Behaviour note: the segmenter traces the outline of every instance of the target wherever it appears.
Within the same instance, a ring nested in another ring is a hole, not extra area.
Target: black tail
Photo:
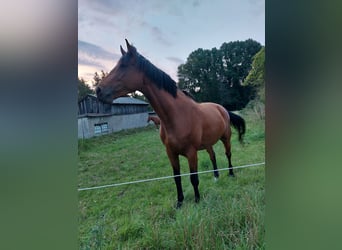
[[[230,118],[231,125],[238,131],[239,136],[239,140],[242,145],[243,142],[243,136],[245,133],[246,129],[245,120],[240,116],[229,111],[228,111]]]

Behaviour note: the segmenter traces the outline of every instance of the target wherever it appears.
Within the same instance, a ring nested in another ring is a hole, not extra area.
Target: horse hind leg
[[[210,157],[210,159],[212,163],[214,171],[214,175],[216,181],[218,177],[219,179],[219,171],[217,170],[217,166],[215,153],[212,146],[208,148],[207,147],[207,151]]]
[[[229,166],[228,165],[229,171],[228,175],[232,177],[236,177],[235,176],[233,172],[233,167],[231,161],[231,148],[230,137],[225,137],[221,138],[221,140],[223,142],[225,149],[225,153],[228,160]]]

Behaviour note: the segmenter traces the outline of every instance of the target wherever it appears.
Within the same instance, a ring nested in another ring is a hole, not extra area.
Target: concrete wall
[[[90,116],[82,117],[78,118],[78,138],[90,138],[98,135],[95,135],[95,124],[104,123],[108,122],[108,133],[116,132],[125,129],[144,127],[148,125],[147,121],[148,113],[140,113],[136,114],[117,115],[109,116]]]

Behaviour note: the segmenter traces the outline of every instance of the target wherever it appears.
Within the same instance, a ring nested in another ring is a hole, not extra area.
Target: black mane
[[[194,100],[195,100],[195,97],[187,90],[182,90],[183,93],[188,97]]]
[[[136,53],[136,61],[138,69],[144,72],[149,79],[160,89],[163,89],[169,93],[174,97],[176,98],[177,94],[177,86],[175,81],[167,74],[152,64],[152,63],[137,52]]]

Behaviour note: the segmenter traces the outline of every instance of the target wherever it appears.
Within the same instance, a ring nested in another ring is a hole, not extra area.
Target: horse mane
[[[143,71],[146,75],[159,89],[163,89],[169,93],[175,98],[176,98],[177,94],[177,86],[175,81],[167,74],[158,68],[154,65],[147,59],[141,55],[136,51],[136,48],[131,45],[134,49],[133,49],[136,54],[137,65],[139,69],[139,70]]]
[[[191,99],[195,100],[195,97],[187,90],[182,90],[182,91],[185,95]]]

